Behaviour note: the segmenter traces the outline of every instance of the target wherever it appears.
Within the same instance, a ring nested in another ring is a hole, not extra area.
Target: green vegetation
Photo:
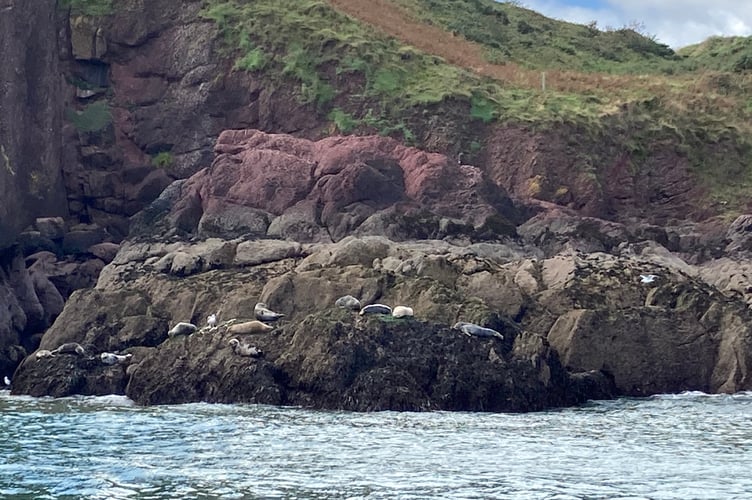
[[[112,123],[112,118],[109,106],[106,101],[98,101],[87,106],[81,111],[76,111],[72,109],[67,109],[65,115],[67,120],[71,122],[80,132],[94,132],[101,131]]]
[[[560,69],[617,73],[630,73],[661,70],[675,63],[679,59],[672,49],[640,33],[645,30],[638,24],[616,28],[608,27],[600,30],[595,22],[585,26],[551,19],[517,5],[513,2],[500,3],[492,0],[394,0],[420,20],[439,25],[450,32],[482,45],[485,49],[488,60],[495,63],[514,62],[533,69]]]
[[[161,151],[152,156],[151,161],[152,166],[159,168],[168,168],[174,164],[174,158],[171,152],[167,151]]]
[[[475,153],[482,149],[479,140],[492,124],[515,124],[538,132],[562,127],[572,131],[573,149],[602,149],[604,157],[586,156],[577,160],[578,168],[599,185],[609,153],[623,152],[633,173],[650,171],[650,152],[669,144],[689,159],[694,172],[709,185],[711,198],[739,198],[752,182],[752,166],[738,167],[752,148],[752,90],[748,69],[752,68],[752,40],[747,38],[715,39],[677,52],[645,35],[640,25],[601,29],[593,23],[586,26],[552,20],[510,2],[500,3],[490,0],[391,0],[390,6],[403,9],[399,18],[408,25],[401,31],[380,26],[394,37],[344,14],[323,0],[205,0],[202,16],[215,22],[223,37],[226,55],[232,59],[236,70],[254,72],[272,85],[295,81],[299,102],[311,105],[341,133],[380,133],[421,145],[430,142],[438,129],[455,150]],[[438,29],[444,35],[438,44],[422,44],[426,52],[416,49],[416,37],[433,36]],[[468,53],[468,39],[478,50],[478,59]],[[697,72],[697,68],[713,68],[714,72]]]
[[[79,15],[94,16],[104,16],[112,13],[114,8],[113,5],[113,0],[60,0],[60,6],[64,8],[69,8],[72,14]]]

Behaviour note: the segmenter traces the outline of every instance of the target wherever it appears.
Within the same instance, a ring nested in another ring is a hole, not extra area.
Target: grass
[[[695,174],[710,187],[712,198],[740,197],[752,177],[744,159],[752,139],[752,76],[745,71],[749,39],[714,40],[676,52],[639,32],[639,26],[603,29],[551,20],[516,5],[485,0],[206,0],[202,16],[215,22],[236,70],[254,72],[271,83],[296,82],[299,102],[311,105],[339,133],[372,132],[394,136],[407,142],[430,147],[439,127],[446,136],[443,151],[475,153],[482,149],[478,140],[491,125],[508,124],[543,131],[564,126],[576,131],[578,147],[596,149],[601,143],[629,155],[633,171],[650,168],[649,151],[668,142],[690,157]],[[582,170],[599,182],[605,158],[590,156],[581,160]],[[714,71],[694,71],[694,67],[712,67]],[[546,91],[540,84],[545,71]]]
[[[60,7],[70,9],[71,13],[75,15],[83,15],[95,17],[109,15],[114,11],[113,0],[60,0]]]
[[[69,108],[66,110],[65,117],[81,132],[94,132],[101,131],[112,123],[112,118],[109,106],[105,101],[98,101],[87,106],[81,111],[76,111]]]

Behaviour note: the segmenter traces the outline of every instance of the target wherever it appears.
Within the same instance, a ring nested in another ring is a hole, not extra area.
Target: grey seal
[[[231,333],[240,334],[265,333],[274,329],[274,327],[266,324],[260,321],[254,320],[246,322],[234,324],[228,327],[227,331]]]
[[[54,355],[51,350],[42,349],[35,352],[35,359],[40,360],[38,359],[43,359],[53,357]]]
[[[132,354],[129,353],[124,355],[120,355],[113,353],[105,352],[100,353],[100,359],[104,364],[109,365],[120,364],[128,362],[132,358]]]
[[[360,315],[373,314],[392,314],[392,308],[386,305],[380,304],[372,304],[366,306],[361,309],[359,313]]]
[[[184,322],[178,322],[172,329],[168,331],[168,336],[173,337],[181,335],[189,335],[197,331],[197,326],[190,323]]]
[[[265,303],[260,302],[255,305],[254,312],[257,319],[261,321],[267,322],[271,322],[276,321],[285,316],[283,314],[277,313],[269,309]]]
[[[52,355],[61,354],[68,354],[85,355],[86,353],[84,348],[79,344],[75,342],[68,342],[70,343],[65,343],[52,350],[51,353]]]
[[[453,329],[457,329],[464,334],[469,336],[486,337],[496,337],[503,340],[502,334],[495,330],[488,328],[482,327],[478,325],[472,323],[462,322],[458,322],[454,324]]]
[[[412,308],[407,306],[396,306],[392,312],[392,317],[399,318],[410,317],[414,316],[414,312]]]
[[[349,295],[346,295],[339,298],[335,301],[335,305],[338,307],[355,311],[359,311],[361,308],[361,304],[359,300],[353,296]]]
[[[238,339],[234,338],[229,341],[229,344],[232,348],[235,353],[241,356],[258,357],[263,355],[263,352],[255,346],[251,346],[246,343],[241,343]]]

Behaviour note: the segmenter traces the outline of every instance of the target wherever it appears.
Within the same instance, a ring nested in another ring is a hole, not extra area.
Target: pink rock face
[[[270,134],[256,130],[229,130],[221,134],[215,147],[216,159],[210,167],[200,171],[185,182],[179,198],[173,205],[173,220],[198,220],[197,209],[203,217],[211,216],[216,233],[217,221],[223,221],[222,207],[232,207],[233,212],[224,219],[233,220],[233,227],[239,227],[239,207],[246,207],[250,213],[267,212],[272,217],[284,216],[296,224],[304,217],[307,225],[323,226],[337,233],[336,239],[353,230],[368,217],[381,211],[430,213],[437,217],[449,217],[474,227],[482,225],[489,216],[497,214],[500,199],[508,201],[507,194],[488,183],[479,168],[467,165],[460,165],[443,155],[404,146],[393,139],[379,136],[334,136],[315,142],[282,134]],[[303,206],[316,208],[313,210],[299,210]],[[188,211],[194,215],[187,217],[181,214]]]

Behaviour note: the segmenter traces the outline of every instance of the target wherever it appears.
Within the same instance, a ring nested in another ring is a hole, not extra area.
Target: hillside
[[[400,137],[407,142],[453,154],[463,152],[472,161],[482,161],[487,134],[499,125],[523,126],[536,131],[565,131],[579,147],[577,165],[600,187],[605,182],[606,166],[618,154],[634,174],[647,174],[656,147],[670,147],[674,154],[686,159],[713,211],[741,210],[752,184],[752,174],[747,167],[750,135],[747,74],[687,71],[694,56],[681,56],[630,29],[604,31],[548,19],[526,9],[487,0],[465,1],[461,10],[439,0],[258,1],[246,2],[207,0],[203,15],[217,23],[223,33],[228,53],[235,57],[235,69],[274,79],[298,80],[301,103],[315,103],[320,115],[329,117],[334,130],[343,133],[376,132]],[[548,191],[573,190],[560,178]]]

